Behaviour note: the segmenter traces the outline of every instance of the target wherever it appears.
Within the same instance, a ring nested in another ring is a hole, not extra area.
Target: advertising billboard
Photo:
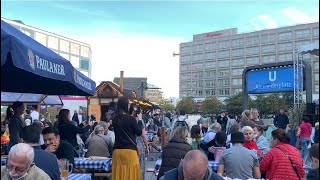
[[[291,66],[289,67],[285,67],[269,69],[260,70],[252,71],[247,72],[246,78],[247,86],[247,92],[250,94],[271,93],[283,92],[294,91],[294,68],[295,67]],[[302,83],[300,87],[301,89],[302,85]]]

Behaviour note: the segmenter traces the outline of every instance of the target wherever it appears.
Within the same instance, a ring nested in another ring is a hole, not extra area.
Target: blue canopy
[[[89,96],[94,95],[96,86],[95,82],[74,68],[71,63],[51,50],[23,33],[5,22],[1,19],[1,91],[10,92],[32,93],[54,95],[68,95]]]

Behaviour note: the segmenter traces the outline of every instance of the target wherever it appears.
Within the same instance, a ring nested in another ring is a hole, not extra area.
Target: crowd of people
[[[67,159],[69,163],[74,163],[74,158],[80,155],[81,147],[87,147],[86,157],[97,156],[112,158],[112,179],[117,180],[129,179],[136,180],[144,179],[146,170],[145,161],[152,147],[161,153],[162,161],[157,178],[162,180],[175,179],[225,179],[226,177],[234,179],[248,179],[252,178],[279,179],[319,179],[319,123],[315,123],[315,132],[312,134],[312,126],[307,117],[302,118],[298,133],[295,132],[282,108],[274,119],[274,125],[278,128],[271,132],[271,138],[267,139],[265,135],[270,124],[265,124],[259,117],[258,109],[245,110],[239,118],[230,113],[222,112],[215,119],[203,114],[196,124],[190,127],[187,121],[187,116],[184,110],[154,114],[150,113],[144,114],[139,106],[130,102],[128,97],[119,97],[115,111],[112,107],[107,113],[103,115],[99,122],[93,113],[87,120],[81,110],[74,112],[73,117],[68,109],[61,109],[54,124],[48,123],[43,123],[34,108],[25,110],[24,103],[16,102],[9,106],[5,115],[1,117],[1,144],[7,144],[8,154],[7,166],[1,167],[1,177],[5,179],[60,179],[59,163],[63,159]],[[167,143],[161,148],[157,145],[161,138],[160,127],[165,127]],[[305,176],[304,160],[309,159],[314,169]],[[218,168],[214,172],[207,162],[212,160],[218,164]],[[301,146],[300,152],[296,147],[297,138]],[[146,133],[152,133],[153,137],[148,141]],[[217,149],[223,150],[218,153]]]

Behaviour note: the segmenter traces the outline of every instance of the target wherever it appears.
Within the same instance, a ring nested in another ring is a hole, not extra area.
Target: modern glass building
[[[319,22],[311,23],[252,32],[238,34],[236,28],[228,29],[207,33],[198,34],[193,36],[193,41],[180,44],[180,58],[179,81],[179,97],[182,98],[190,96],[197,98],[204,98],[208,96],[216,96],[222,99],[238,93],[242,91],[242,72],[247,66],[286,61],[292,61],[295,55],[294,51],[296,47],[315,42],[319,42]],[[316,56],[304,55],[304,60],[308,61],[312,67],[312,79],[314,96],[319,93],[319,57]]]
[[[24,24],[22,21],[11,20],[3,18],[1,19],[24,33],[52,50],[64,58],[70,61],[75,68],[85,75],[91,78],[91,60],[92,56],[91,52],[91,48],[89,44],[72,39],[46,31]]]

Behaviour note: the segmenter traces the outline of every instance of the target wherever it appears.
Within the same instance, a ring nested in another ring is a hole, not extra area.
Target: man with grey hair
[[[93,135],[89,138],[87,140],[85,143],[85,144],[88,149],[87,154],[86,152],[86,157],[95,156],[108,157],[112,157],[113,145],[111,139],[104,135],[105,130],[103,126],[99,125],[96,125],[94,129],[94,135]]]
[[[110,122],[111,121],[106,122],[104,121],[100,121],[99,125],[103,126],[105,131],[104,134],[105,135],[110,138],[113,144],[115,143],[115,135],[113,131],[109,129],[110,125],[111,125]]]
[[[33,148],[29,145],[24,143],[20,143],[15,145],[11,148],[9,153],[7,162],[7,166],[2,166],[1,169],[1,179],[4,180],[13,180],[17,179],[32,180],[51,180],[49,176],[42,170],[39,168],[33,163],[35,154]]]
[[[212,171],[211,167],[208,166],[208,160],[207,158],[201,151],[197,150],[192,150],[188,152],[184,158],[180,163],[178,167],[165,173],[160,179],[161,180],[181,179],[182,180],[212,180],[210,179],[219,180],[223,180],[223,177],[219,176],[219,175]]]

